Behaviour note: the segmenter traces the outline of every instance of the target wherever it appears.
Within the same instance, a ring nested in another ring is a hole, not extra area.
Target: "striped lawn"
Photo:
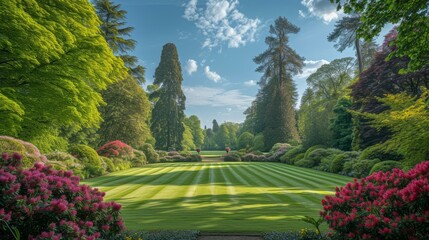
[[[283,164],[271,163],[248,163],[204,162],[202,163],[169,163],[148,165],[144,167],[125,170],[85,181],[84,183],[99,188],[106,193],[106,200],[113,200],[123,204],[122,215],[128,229],[141,230],[164,230],[189,229],[214,232],[264,232],[276,230],[281,231],[313,227],[300,220],[304,215],[317,217],[321,207],[320,201],[325,195],[334,194],[335,186],[345,185],[351,178]]]

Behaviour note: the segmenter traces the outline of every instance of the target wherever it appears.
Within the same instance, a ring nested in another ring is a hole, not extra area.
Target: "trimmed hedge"
[[[84,174],[85,178],[93,177],[102,175],[103,173],[102,163],[100,158],[95,150],[90,147],[86,145],[80,144],[78,144],[70,147],[69,152],[75,157],[81,161],[85,168],[84,169]]]
[[[376,163],[372,168],[370,172],[370,174],[380,171],[385,172],[390,171],[395,168],[401,169],[402,167],[402,163],[397,161],[384,161],[382,162]]]

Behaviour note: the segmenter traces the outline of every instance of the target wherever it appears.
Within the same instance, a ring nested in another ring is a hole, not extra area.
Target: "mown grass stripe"
[[[224,167],[220,167],[220,172],[223,178],[225,183],[225,187],[230,199],[235,202],[237,201],[234,195],[236,194],[236,192],[229,178],[225,172],[223,168]]]

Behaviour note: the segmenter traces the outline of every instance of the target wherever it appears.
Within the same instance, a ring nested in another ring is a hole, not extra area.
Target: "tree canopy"
[[[35,143],[44,151],[65,147],[67,140],[61,136],[61,127],[73,126],[74,132],[86,127],[97,127],[101,120],[98,108],[103,102],[99,92],[125,75],[126,72],[122,61],[113,55],[112,51],[100,32],[98,27],[100,23],[92,5],[87,0],[52,2],[48,4],[43,1],[28,0],[24,5],[15,0],[2,2],[0,27],[1,31],[0,36],[0,95],[5,105],[1,110],[6,114],[1,117],[9,120],[1,126],[0,133],[14,136]]]

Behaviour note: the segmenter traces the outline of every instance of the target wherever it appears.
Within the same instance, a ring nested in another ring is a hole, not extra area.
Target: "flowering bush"
[[[75,157],[84,165],[84,169],[83,174],[85,178],[93,177],[102,175],[104,171],[102,164],[102,162],[99,156],[95,150],[88,146],[81,144],[76,144],[78,145],[71,146],[69,150],[71,154]]]
[[[112,202],[103,202],[104,193],[85,185],[79,185],[79,179],[70,172],[52,170],[51,166],[45,166],[41,163],[36,163],[32,169],[22,169],[22,156],[16,153],[11,156],[4,153],[0,159],[0,236],[5,239],[13,239],[13,233],[8,228],[17,229],[23,239],[113,239],[124,230],[124,225],[119,214],[122,205]]]
[[[112,158],[132,158],[133,154],[133,148],[130,146],[118,140],[117,140],[110,142],[100,147],[97,151],[97,153],[101,156]]]
[[[354,181],[339,189],[337,187],[335,196],[328,196],[322,200],[323,210],[321,214],[328,223],[333,232],[333,239],[429,239],[429,160],[415,166],[415,168],[406,173],[399,169],[394,169],[390,172],[377,172],[367,177],[360,180],[355,179]]]

